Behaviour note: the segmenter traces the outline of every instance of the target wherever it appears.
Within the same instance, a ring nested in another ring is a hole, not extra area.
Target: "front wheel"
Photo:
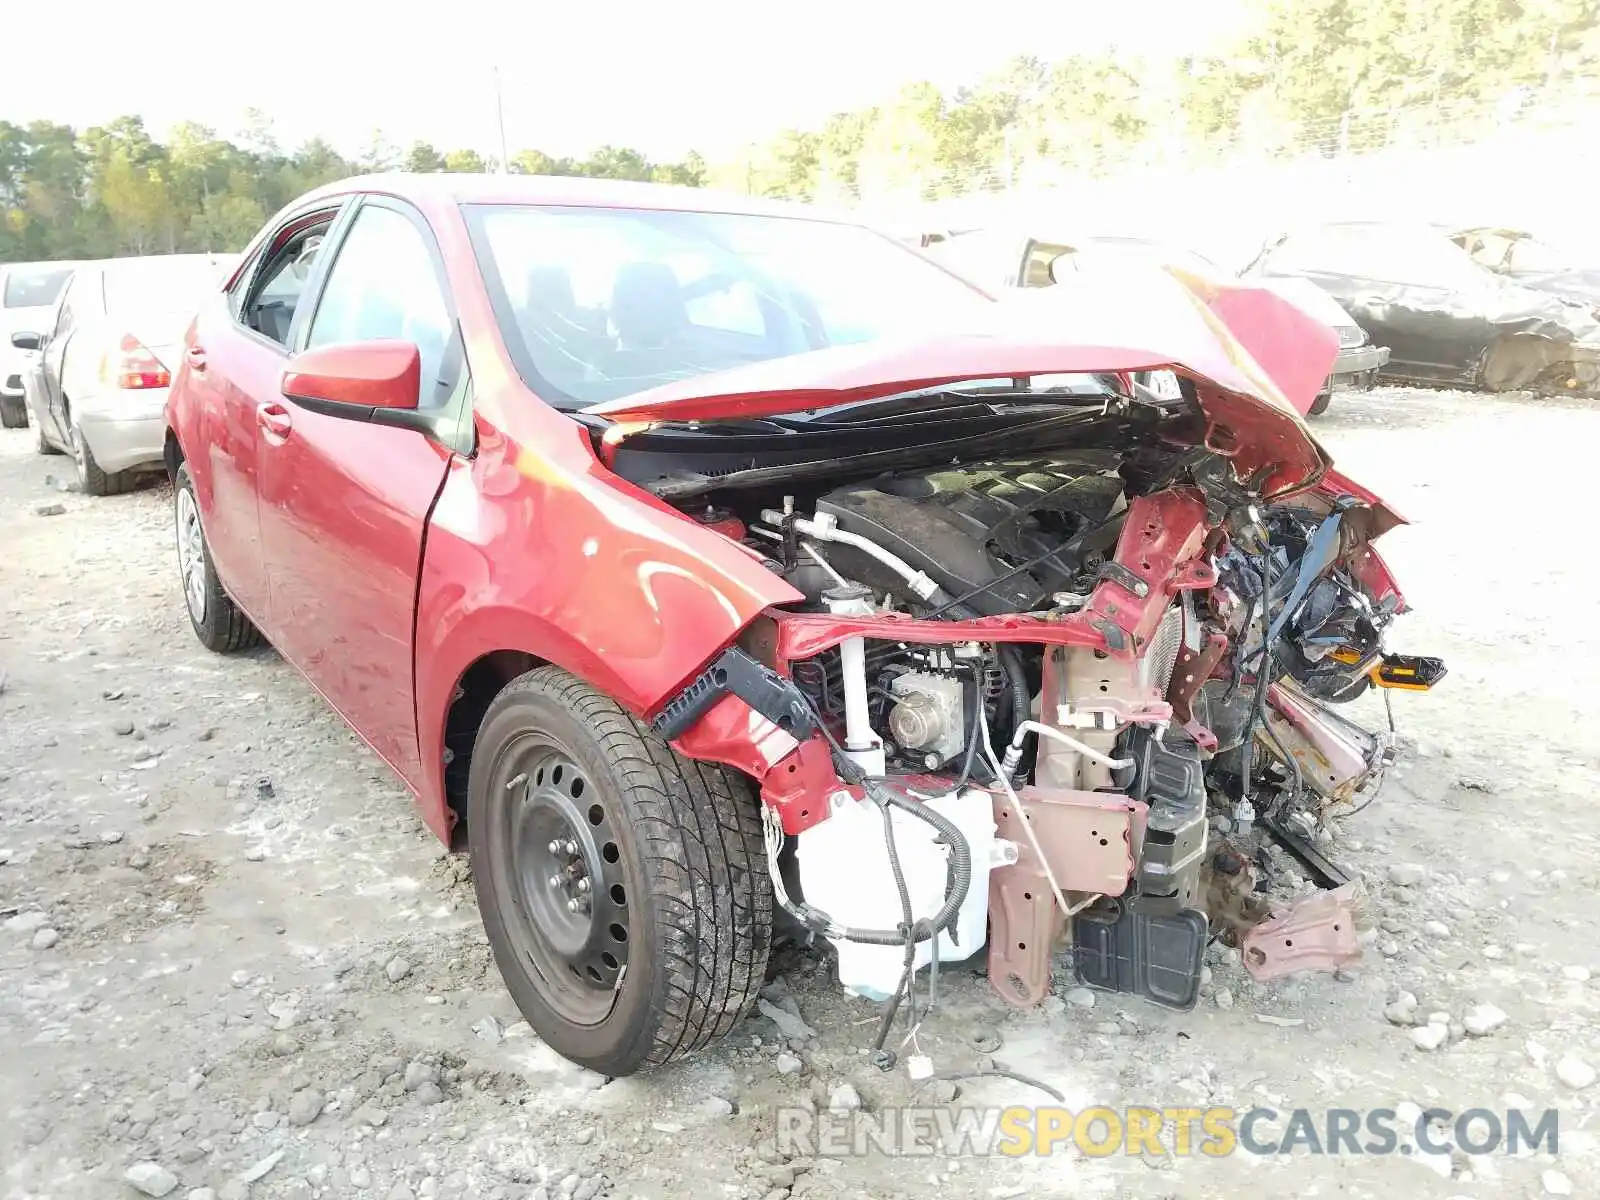
[[[542,666],[516,679],[492,702],[477,736],[469,773],[467,825],[475,887],[488,938],[503,978],[519,1009],[542,1040],[568,1059],[611,1076],[621,1076],[681,1059],[728,1034],[745,1013],[763,982],[771,936],[772,896],[758,807],[742,776],[682,757],[612,699],[558,668]]]
[[[1319,393],[1310,407],[1308,415],[1315,416],[1323,414],[1330,406],[1333,395],[1332,388]]]
[[[222,654],[257,646],[263,640],[255,627],[223,589],[214,567],[204,535],[192,479],[186,465],[180,465],[174,479],[174,505],[178,568],[187,611],[197,638],[209,649]]]

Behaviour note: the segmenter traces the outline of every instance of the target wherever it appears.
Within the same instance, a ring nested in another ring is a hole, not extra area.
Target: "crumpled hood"
[[[1233,459],[1241,475],[1263,475],[1268,492],[1292,491],[1317,482],[1332,462],[1302,419],[1330,371],[1338,351],[1338,337],[1330,328],[1269,289],[1220,278],[1205,279],[1171,268],[1101,275],[1087,272],[1070,283],[1017,293],[980,311],[962,326],[933,330],[911,339],[886,339],[784,357],[671,383],[589,407],[583,412],[621,423],[747,418],[812,410],[981,379],[1013,376],[1170,370],[1193,381],[1207,422],[1206,445]]]

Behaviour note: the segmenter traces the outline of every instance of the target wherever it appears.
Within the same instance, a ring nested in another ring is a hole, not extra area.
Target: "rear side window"
[[[71,274],[70,267],[13,267],[6,272],[4,288],[0,295],[0,306],[7,308],[29,308],[53,306]]]
[[[421,407],[432,408],[449,400],[456,379],[443,378],[454,326],[424,234],[406,216],[392,209],[370,204],[362,207],[348,233],[341,241],[309,329],[308,346],[379,339],[400,339],[417,345],[421,359]]]

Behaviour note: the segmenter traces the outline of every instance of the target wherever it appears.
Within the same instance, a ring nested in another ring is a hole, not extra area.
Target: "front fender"
[[[419,584],[416,633],[416,666],[420,744],[430,792],[442,807],[444,725],[457,683],[471,664],[492,651],[516,650],[563,667],[643,718],[651,715],[767,608],[804,599],[741,547],[635,490],[596,463],[573,426],[574,442],[532,452],[486,428],[475,459],[454,461],[430,520]]]

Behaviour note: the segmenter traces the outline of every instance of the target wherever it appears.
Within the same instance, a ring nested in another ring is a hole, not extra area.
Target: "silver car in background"
[[[0,263],[0,425],[6,428],[25,428],[28,424],[28,412],[25,399],[23,381],[35,357],[34,353],[11,345],[12,332],[37,331],[48,322],[63,288],[76,264],[71,262],[35,262],[31,263]]]
[[[72,453],[82,489],[93,496],[128,491],[139,473],[162,468],[165,402],[188,324],[207,293],[220,289],[237,261],[237,255],[185,254],[105,260],[77,265],[44,330],[14,332],[10,340],[18,349],[38,349],[38,358],[23,380],[28,407],[39,427],[39,451]]]

